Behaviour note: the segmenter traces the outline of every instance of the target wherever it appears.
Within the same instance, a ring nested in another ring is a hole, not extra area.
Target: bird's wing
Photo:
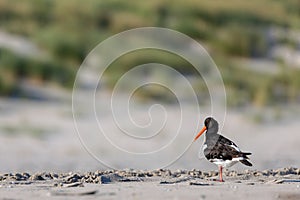
[[[235,143],[228,139],[223,136],[219,135],[218,137],[219,137],[216,143],[214,144],[208,145],[209,147],[205,149],[205,153],[204,151],[205,156],[209,159],[215,159],[215,158],[227,160],[227,159],[230,160],[234,158],[247,158],[247,155],[251,155],[248,153],[243,153]]]
[[[218,143],[219,143],[225,146],[228,146],[234,149],[238,152],[241,152],[240,148],[233,142],[225,137],[221,135],[219,135]]]

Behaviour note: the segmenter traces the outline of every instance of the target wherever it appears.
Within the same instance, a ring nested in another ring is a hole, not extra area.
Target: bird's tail
[[[247,152],[243,152],[244,155],[251,155],[253,153]]]
[[[247,159],[249,159],[248,156],[249,155],[253,154],[249,152],[242,152],[242,157],[245,159],[240,160],[240,162],[247,166],[252,166],[252,162],[251,164]]]
[[[244,159],[245,160],[241,160],[239,161],[245,165],[250,166],[252,166],[252,162],[251,164],[248,160]]]

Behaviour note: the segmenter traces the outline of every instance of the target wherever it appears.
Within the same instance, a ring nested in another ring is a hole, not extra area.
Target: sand
[[[269,170],[259,171],[255,170],[235,171],[226,170],[224,173],[225,182],[220,182],[213,180],[219,177],[217,171],[210,171],[206,172],[198,170],[172,170],[162,169],[149,171],[137,170],[111,170],[80,173],[71,172],[58,174],[51,172],[47,172],[31,174],[26,173],[4,174],[0,174],[0,189],[1,199],[93,199],[97,198],[106,199],[224,199],[296,199],[300,199],[300,169],[289,167],[275,170]]]
[[[203,141],[193,144],[183,156],[164,170],[138,171],[149,167],[154,162],[161,163],[173,154],[162,154],[154,161],[149,159],[149,162],[139,162],[143,164],[134,170],[102,171],[108,168],[87,153],[80,142],[75,130],[72,115],[70,101],[67,96],[66,101],[33,101],[5,99],[0,99],[0,200],[17,199],[139,199],[270,199],[300,199],[300,180],[299,169],[300,161],[299,156],[300,148],[299,141],[300,137],[299,130],[299,108],[285,107],[280,109],[279,114],[273,110],[268,114],[267,110],[262,111],[249,109],[243,111],[227,110],[225,125],[222,130],[222,134],[236,142],[242,150],[249,151],[253,153],[250,159],[254,166],[250,168],[237,164],[224,173],[225,184],[211,180],[217,178],[217,167],[198,155]],[[112,154],[106,143],[93,139],[93,134],[98,132],[98,127],[86,133],[91,142],[96,148],[96,152],[102,152],[103,159],[109,159],[122,169],[131,168],[132,160],[124,158],[122,154]],[[91,127],[93,117],[83,112],[80,116],[86,126]],[[194,132],[187,130],[190,135],[183,140],[193,140]],[[258,122],[252,121],[258,114],[262,121]],[[176,110],[171,110],[170,117],[176,117]],[[130,147],[140,144],[131,143],[127,140],[126,144]],[[174,145],[179,146],[185,141],[181,140]],[[268,116],[275,116],[274,119],[269,120]],[[172,128],[166,132],[172,134]]]
[[[14,101],[9,99],[0,99],[0,150],[1,154],[0,159],[0,173],[27,172],[34,173],[40,171],[54,171],[58,173],[72,171],[94,171],[100,169],[108,169],[103,165],[92,157],[83,147],[75,130],[71,109],[69,102],[64,103],[56,102]],[[299,167],[300,163],[299,155],[300,149],[299,141],[300,137],[299,130],[300,127],[299,122],[299,109],[292,109],[293,111],[286,114],[282,111],[282,117],[276,121],[258,123],[254,123],[251,119],[252,114],[250,109],[243,113],[232,110],[227,110],[226,121],[221,133],[232,140],[244,151],[248,151],[252,152],[250,159],[253,165],[252,169],[260,170],[281,168],[288,166]],[[132,160],[127,160],[123,154],[117,154],[109,147],[107,143],[95,138],[99,131],[98,127],[85,133],[91,144],[95,148],[95,152],[99,153],[98,157],[114,162],[118,169],[132,168],[139,169],[151,169],[151,165],[149,162],[139,162],[142,166],[136,167],[131,166]],[[200,138],[197,142],[192,145],[189,150],[184,153],[183,156],[167,168],[176,169],[187,169],[216,170],[216,166],[210,163],[203,157],[201,147],[203,143],[203,138]],[[175,141],[174,146],[186,145],[190,141],[192,141],[195,133],[187,129],[186,135],[182,140]],[[154,160],[149,159],[149,161],[159,163],[179,152],[175,148],[173,152],[162,154]],[[86,127],[93,127],[92,117],[83,114],[82,117]],[[138,143],[132,143],[130,138],[125,142],[129,147],[136,146],[140,148]],[[241,165],[235,165],[230,169],[237,170],[249,169]],[[167,131],[167,137],[161,140],[167,140],[172,131]],[[175,112],[170,114],[170,117],[177,116]],[[162,168],[162,165],[152,169]],[[114,141],[118,141],[117,137]]]

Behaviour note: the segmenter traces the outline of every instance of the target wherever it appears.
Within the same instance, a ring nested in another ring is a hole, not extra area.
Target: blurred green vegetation
[[[71,67],[65,64],[63,64],[54,60],[41,60],[19,56],[11,52],[4,49],[0,49],[0,92],[5,95],[10,95],[18,90],[17,85],[20,81],[24,79],[29,78],[37,82],[42,83],[51,81],[67,87],[72,87],[75,74],[75,70],[71,69]]]
[[[76,71],[87,54],[100,42],[112,35],[131,28],[147,26],[159,26],[174,29],[182,32],[201,42],[207,49],[221,70],[228,94],[229,105],[240,106],[247,104],[262,105],[286,102],[299,101],[300,89],[300,71],[282,64],[282,72],[276,75],[264,74],[240,67],[233,62],[237,58],[261,58],[267,56],[268,42],[266,36],[267,29],[272,26],[288,29],[300,29],[300,0],[256,0],[248,1],[232,0],[228,1],[216,0],[212,1],[206,0],[182,0],[164,1],[159,0],[147,1],[131,0],[125,1],[117,0],[0,0],[0,29],[13,34],[27,37],[36,44],[49,55],[45,58],[28,58],[4,49],[0,49],[0,95],[9,95],[14,91],[19,80],[23,78],[37,80],[41,83],[57,83],[67,87],[71,87],[75,76]],[[183,59],[177,58],[169,54],[151,53],[147,52],[143,55],[136,53],[125,56],[122,62],[116,62],[108,74],[112,84],[123,71],[138,64],[153,62],[153,57],[164,64],[170,65],[187,74],[192,72],[191,68]],[[293,41],[285,39],[280,42],[294,45]]]
[[[2,131],[9,136],[24,135],[26,134],[27,135],[37,139],[45,139],[48,135],[49,137],[49,133],[54,133],[57,131],[54,129],[48,128],[44,128],[36,126],[26,123],[25,123],[21,125],[4,125],[0,127],[1,132]]]

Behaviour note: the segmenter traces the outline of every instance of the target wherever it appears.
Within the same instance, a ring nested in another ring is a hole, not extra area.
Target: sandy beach
[[[41,171],[52,171],[58,173],[72,171],[94,171],[108,169],[102,163],[92,157],[83,146],[74,127],[70,99],[63,102],[43,102],[2,99],[0,106],[0,149],[1,153],[0,162],[0,173],[28,172],[33,173]],[[236,170],[254,169],[258,170],[275,169],[290,166],[296,167],[300,166],[299,154],[300,148],[298,142],[300,138],[299,129],[299,108],[283,107],[280,118],[259,123],[253,121],[254,111],[250,109],[244,112],[239,112],[232,110],[227,111],[225,124],[220,133],[232,140],[244,151],[252,152],[250,159],[254,166],[251,169],[238,164],[229,169]],[[137,160],[140,165],[136,168],[131,166],[132,158],[123,156],[122,152],[116,153],[107,142],[98,139],[99,127],[94,125],[93,116],[83,113],[81,119],[89,131],[84,133],[86,140],[94,149],[98,157],[109,160],[120,169],[130,168],[141,169],[151,169],[162,168],[163,166],[152,168],[150,161],[159,163],[176,154],[187,145],[191,143],[196,133],[193,127],[187,127],[185,135],[179,140],[174,141],[174,147],[182,147],[166,153],[162,153],[157,157],[144,162]],[[203,156],[202,150],[203,138],[193,144],[184,152],[182,156],[171,165],[166,167],[172,169],[184,169],[217,170],[216,166],[208,162]],[[129,147],[136,147],[138,151],[142,145],[135,141],[125,138],[124,143]],[[157,138],[164,142],[169,140],[172,133],[172,126],[164,132],[166,137]],[[169,117],[171,121],[178,116],[177,112],[169,109]],[[265,111],[256,112],[263,117],[274,115]],[[114,142],[119,140],[117,135],[112,138]],[[149,147],[157,145],[154,141]],[[124,117],[128,117],[125,112]]]
[[[24,173],[8,174],[0,174],[0,189],[1,199],[93,199],[97,198],[106,199],[226,199],[291,199],[295,200],[300,198],[300,169],[291,167],[274,170],[269,170],[259,171],[255,170],[237,171],[225,171],[225,182],[221,183],[214,180],[218,175],[216,171],[203,172],[199,170],[174,170],[161,169],[152,171],[124,170],[121,171],[111,170],[81,173],[72,172],[59,174],[46,172],[33,174]]]
[[[117,154],[112,157],[112,161],[120,166],[121,170],[110,170],[95,159],[83,148],[75,131],[68,99],[65,103],[57,102],[48,103],[43,102],[21,101],[15,102],[2,99],[0,117],[2,121],[1,135],[0,195],[1,199],[93,199],[97,198],[106,199],[237,199],[300,199],[300,183],[299,154],[298,135],[299,125],[297,120],[298,112],[297,108],[290,112],[282,112],[282,117],[276,124],[272,121],[263,123],[255,123],[249,119],[250,114],[246,115],[239,112],[228,111],[226,118],[226,123],[222,131],[226,136],[233,139],[243,150],[247,150],[253,153],[250,160],[255,165],[251,168],[238,164],[225,171],[224,175],[225,183],[213,181],[218,177],[217,167],[203,158],[200,149],[203,141],[193,144],[178,160],[168,167],[158,170],[143,170],[143,164],[138,168],[124,171],[121,167],[129,165],[131,161]],[[96,140],[99,150],[107,148],[105,143]],[[173,155],[163,154],[154,162],[159,162]],[[91,122],[89,116],[82,115],[88,126]],[[152,163],[143,163],[146,169]],[[241,126],[234,126],[237,122]],[[186,136],[186,140],[193,139]],[[109,152],[105,156],[109,156]]]
[[[59,1],[20,1],[17,6],[14,1],[0,0],[0,200],[79,199],[113,199],[146,200],[150,199],[179,200],[219,199],[223,200],[242,199],[257,199],[300,200],[300,194],[300,50],[300,0],[275,1],[271,0],[244,2],[236,0],[231,2],[195,1],[123,1],[119,0]],[[222,176],[222,169],[224,182],[218,181]]]

